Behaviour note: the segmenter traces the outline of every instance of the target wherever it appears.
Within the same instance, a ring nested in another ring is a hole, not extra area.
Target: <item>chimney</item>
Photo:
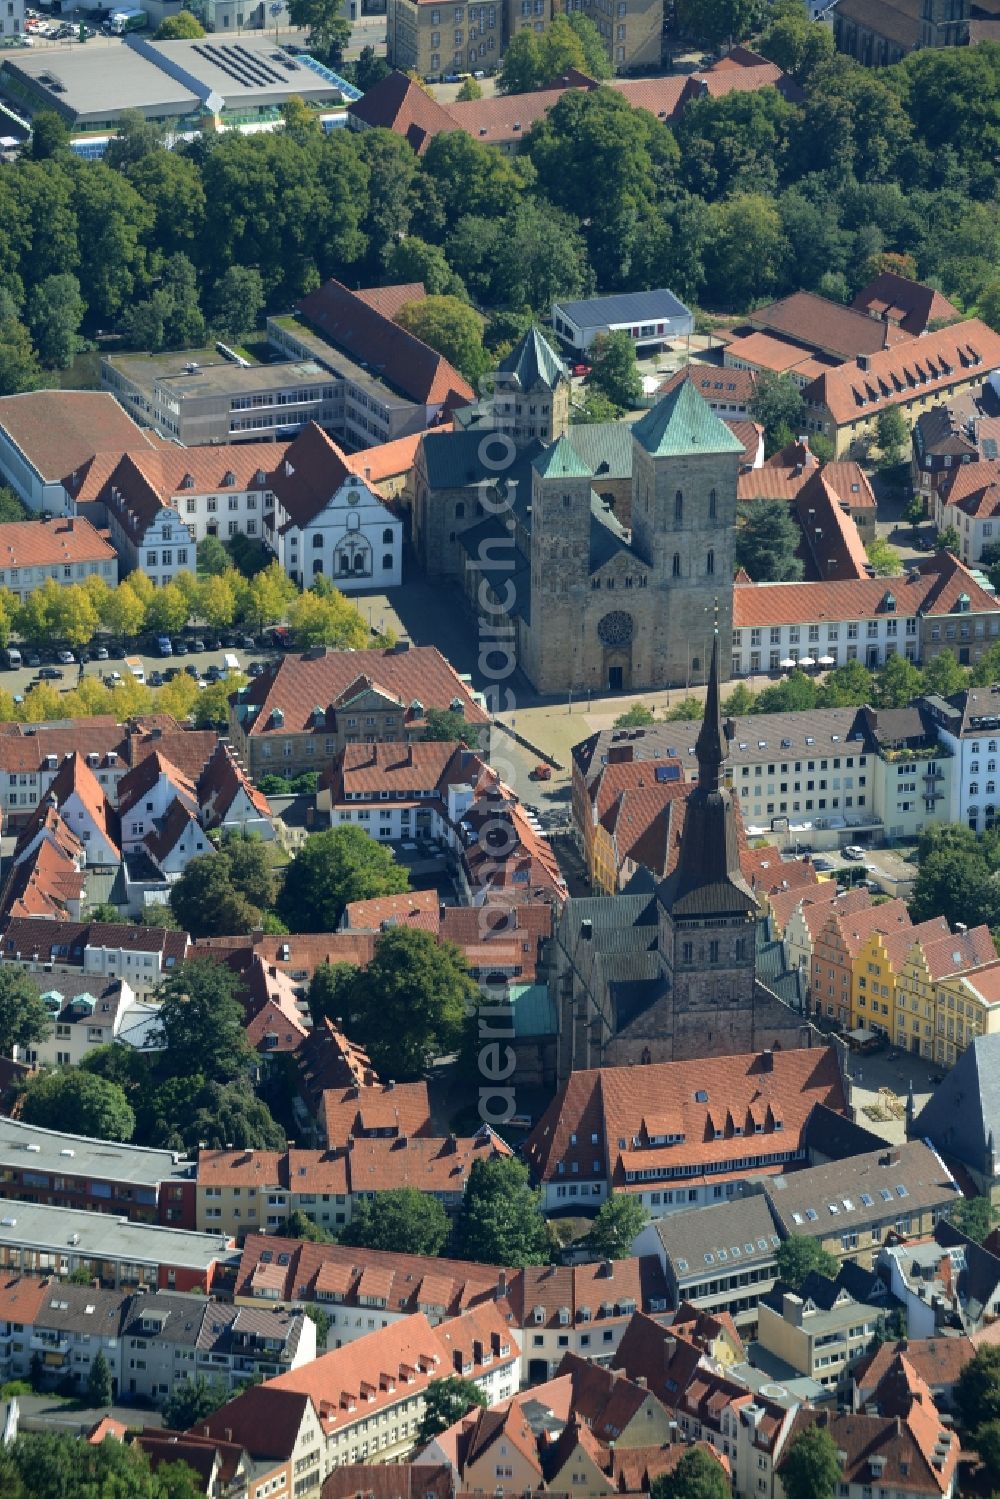
[[[773,1072],[773,1064],[774,1060],[772,1050],[766,1049],[760,1053],[760,1067],[762,1072]]]
[[[507,1294],[507,1278],[505,1269],[498,1270],[497,1285],[497,1299],[503,1299]]]
[[[593,922],[589,919],[581,921],[580,932],[581,939],[588,941],[592,939],[593,933]]]

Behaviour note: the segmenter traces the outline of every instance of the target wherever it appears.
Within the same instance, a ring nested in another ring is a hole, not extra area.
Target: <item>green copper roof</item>
[[[548,478],[590,477],[591,469],[580,457],[565,436],[561,436],[533,460],[533,467],[540,476]]]
[[[568,371],[564,363],[534,324],[497,368],[499,372],[515,378],[521,389],[526,390],[541,384],[552,390],[561,380],[568,379]]]
[[[680,456],[703,453],[743,452],[743,445],[715,413],[689,380],[685,380],[678,385],[631,428],[634,438],[653,456]]]

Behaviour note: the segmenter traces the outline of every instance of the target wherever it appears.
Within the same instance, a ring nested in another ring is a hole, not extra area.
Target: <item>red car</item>
[[[586,378],[591,372],[591,366],[582,362],[578,362],[572,368],[572,373],[575,377]]]

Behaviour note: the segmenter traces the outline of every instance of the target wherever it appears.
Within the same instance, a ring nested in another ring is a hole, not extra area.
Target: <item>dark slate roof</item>
[[[689,310],[666,288],[634,293],[626,293],[573,301],[561,301],[555,304],[566,316],[581,327],[598,327],[623,323],[657,321],[689,315]]]
[[[783,1296],[788,1293],[796,1294],[804,1301],[810,1301],[818,1310],[828,1311],[833,1308],[839,1295],[847,1289],[836,1280],[826,1277],[814,1270],[808,1273],[799,1289],[779,1280],[770,1291],[760,1298],[760,1302],[780,1314],[783,1308]]]
[[[627,538],[627,534],[615,518],[613,512],[607,510],[598,496],[592,490],[590,499],[591,511],[589,568],[592,574],[620,552],[627,552],[637,567],[644,572],[649,570],[648,564],[635,553]]]
[[[978,1036],[959,1057],[917,1117],[912,1133],[916,1137],[929,1139],[942,1154],[954,1157],[973,1170],[993,1175],[992,1155],[994,1147],[1000,1144],[1000,1034]]]
[[[631,428],[635,439],[653,456],[681,456],[744,452],[744,446],[699,393],[692,382],[686,381],[668,392]]]
[[[554,389],[559,382],[569,378],[569,369],[535,325],[533,325],[504,360],[498,365],[498,372],[511,378],[524,391],[540,385]]]
[[[560,436],[556,441],[537,455],[533,462],[533,467],[542,478],[588,477],[590,472],[588,466],[581,458],[565,436]]]
[[[537,440],[519,450],[511,467],[499,473],[495,467],[487,468],[480,455],[483,438],[483,430],[425,433],[422,446],[430,490],[468,488],[484,480],[494,484],[499,481],[517,484],[518,510],[526,509],[530,503],[532,462],[543,451],[543,445]]]

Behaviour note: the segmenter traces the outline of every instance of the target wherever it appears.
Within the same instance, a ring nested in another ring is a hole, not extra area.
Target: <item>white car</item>
[[[60,663],[66,665],[75,664],[75,659],[72,653],[68,650],[61,650],[58,654],[58,659]]]
[[[843,854],[845,858],[855,861],[863,860],[865,856],[865,848],[855,845],[848,845],[843,850]]]

